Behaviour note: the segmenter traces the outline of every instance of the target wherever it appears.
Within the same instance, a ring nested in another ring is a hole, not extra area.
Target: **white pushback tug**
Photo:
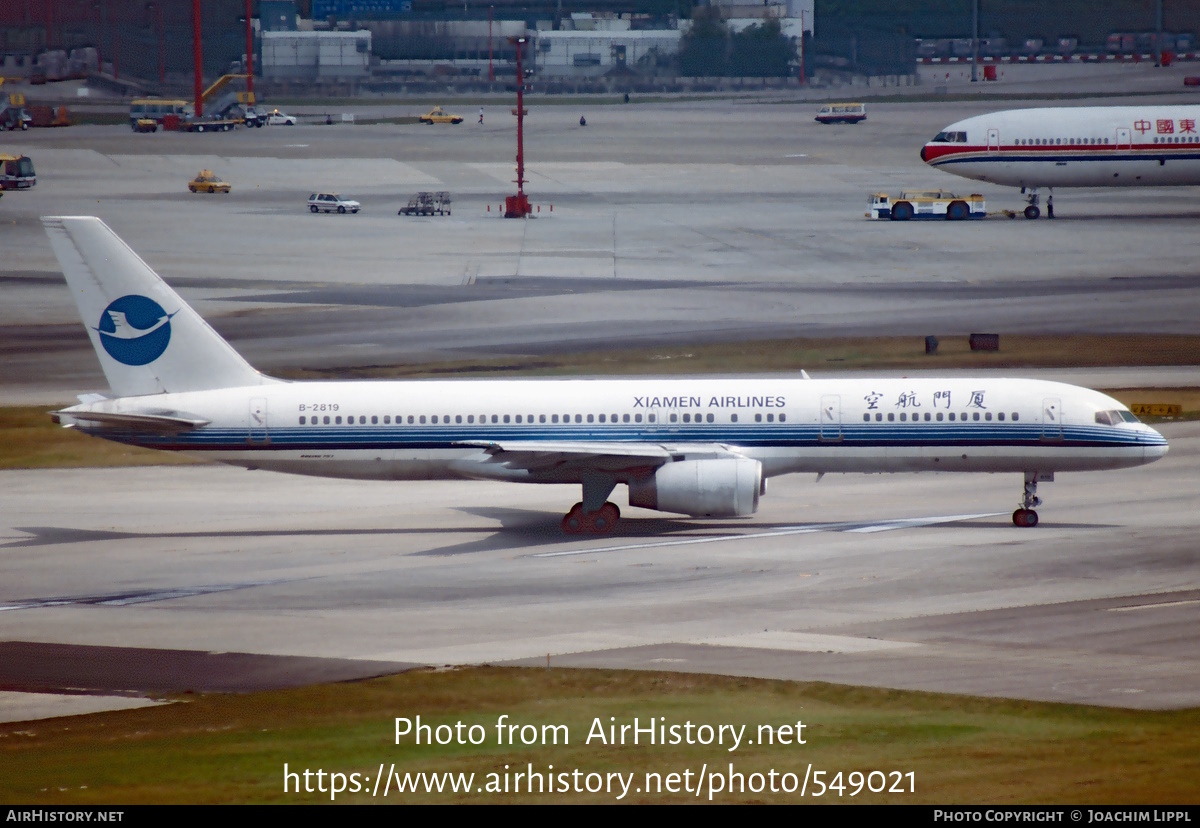
[[[932,191],[904,191],[894,197],[886,193],[875,193],[871,195],[869,217],[874,220],[885,219],[896,221],[905,221],[913,219],[965,220],[987,217],[984,197],[980,194],[961,196],[945,191]]]

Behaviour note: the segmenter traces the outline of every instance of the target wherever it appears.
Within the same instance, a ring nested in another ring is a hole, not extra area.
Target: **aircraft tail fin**
[[[254,369],[98,217],[82,216],[74,217],[42,217],[44,225],[112,391],[120,397],[258,385],[275,382]]]

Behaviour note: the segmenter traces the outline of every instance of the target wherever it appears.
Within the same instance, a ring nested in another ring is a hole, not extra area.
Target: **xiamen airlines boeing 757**
[[[104,438],[259,469],[335,477],[389,480],[475,479],[582,485],[582,498],[562,520],[566,532],[609,532],[620,516],[608,498],[617,485],[626,485],[632,506],[695,516],[746,516],[755,512],[769,477],[798,472],[1006,472],[1024,475],[1024,490],[1013,523],[1036,526],[1037,484],[1059,472],[1104,470],[1145,464],[1166,455],[1167,442],[1117,401],[1098,392],[1061,383],[1016,379],[875,379],[813,380],[808,378],[527,380],[286,382],[257,372],[97,217],[53,217],[44,223],[113,394],[81,396],[81,403],[53,413],[59,423]]]
[[[1040,215],[1039,189],[1061,187],[1135,187],[1200,185],[1200,106],[1164,106],[1148,104],[1137,106],[1022,109],[996,112],[969,118],[947,126],[921,149],[921,158],[929,165],[963,177],[1021,188],[1027,199],[1026,218],[1035,219]]]

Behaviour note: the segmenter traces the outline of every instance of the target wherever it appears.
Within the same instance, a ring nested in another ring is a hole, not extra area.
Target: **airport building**
[[[307,80],[314,81],[363,79],[368,76],[370,70],[371,34],[369,30],[354,31],[262,31],[261,74],[266,80]]]

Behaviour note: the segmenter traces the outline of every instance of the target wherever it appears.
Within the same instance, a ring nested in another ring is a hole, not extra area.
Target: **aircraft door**
[[[987,131],[987,146],[988,152],[997,152],[999,149],[999,130],[994,128]]]
[[[1118,128],[1116,131],[1116,137],[1117,149],[1131,149],[1131,130],[1127,128]]]
[[[268,414],[266,398],[259,397],[251,399],[249,403],[248,422],[249,427],[247,441],[251,443],[264,443],[268,442],[267,430],[268,426]]]
[[[1063,440],[1063,435],[1061,398],[1045,398],[1043,402],[1043,425],[1042,438],[1046,440]]]
[[[820,430],[819,435],[821,441],[838,441],[842,439],[841,424],[840,395],[822,395],[820,403]]]
[[[663,434],[666,430],[666,424],[663,420],[664,414],[662,410],[655,408],[646,412],[645,417],[645,421],[642,427],[645,433],[654,435]]]

